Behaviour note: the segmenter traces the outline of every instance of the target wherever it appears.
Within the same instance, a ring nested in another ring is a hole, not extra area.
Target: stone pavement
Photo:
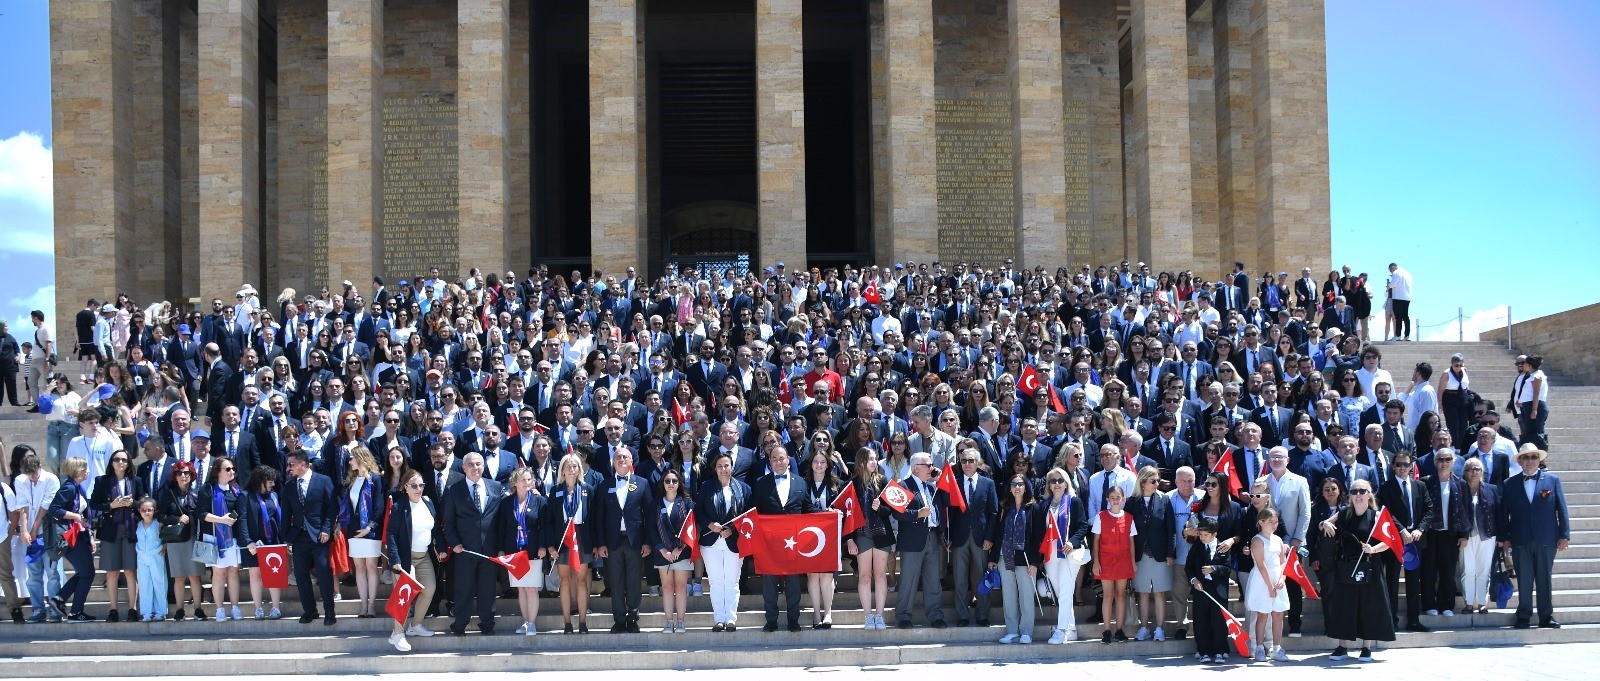
[[[1196,672],[1226,671],[1231,681],[1246,679],[1282,679],[1286,672],[1300,678],[1346,676],[1364,672],[1404,681],[1495,679],[1505,680],[1539,678],[1555,681],[1578,681],[1592,675],[1595,663],[1600,660],[1600,642],[1509,647],[1396,649],[1377,652],[1374,663],[1330,662],[1325,653],[1314,656],[1292,655],[1290,662],[1198,666],[1190,657],[1155,656],[1120,660],[1077,660],[1069,662],[1026,662],[848,667],[797,667],[762,669],[760,673],[765,680],[812,678],[839,681],[861,678],[893,681],[897,679],[974,678],[987,673],[1045,678],[1049,675],[1066,673],[1085,681],[1100,679],[1123,681],[1193,678]],[[652,678],[693,679],[697,681],[736,681],[748,678],[751,669],[719,669],[713,670],[651,671]],[[362,675],[342,674],[338,678],[345,680],[366,678],[393,681],[428,678],[425,674]],[[479,672],[473,675],[474,681],[509,681],[526,679],[526,673]],[[598,681],[616,677],[615,671],[562,672],[562,678]],[[307,676],[255,676],[261,681],[303,681]],[[99,676],[95,681],[113,681],[116,677]],[[225,678],[196,676],[191,679]]]

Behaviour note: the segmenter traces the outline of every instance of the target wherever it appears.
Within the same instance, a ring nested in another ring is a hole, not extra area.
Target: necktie
[[[309,481],[309,477],[304,477],[299,480],[298,488],[300,499],[302,502],[302,506],[308,492]]]
[[[1109,491],[1112,485],[1112,475],[1110,470],[1102,472],[1103,480],[1100,509],[1105,511],[1108,507],[1108,501]]]
[[[483,495],[480,489],[481,482],[470,486],[471,495],[474,505],[480,513],[484,510]]]
[[[972,499],[974,492],[974,485],[973,478],[969,477],[967,481],[964,499],[969,501]]]
[[[236,443],[236,435],[235,431],[228,431],[227,436],[227,451],[230,458],[236,458],[237,454]]]
[[[185,461],[189,460],[187,448],[188,444],[186,435],[179,437],[177,441],[178,447],[178,457],[180,461]]]
[[[1411,486],[1408,481],[1400,481],[1400,486],[1405,494],[1408,513],[1408,520],[1415,523],[1414,507],[1411,490]]]
[[[1170,440],[1163,440],[1163,453],[1165,460],[1165,464],[1170,466],[1173,463],[1172,458],[1172,446]]]
[[[444,486],[445,478],[445,472],[442,470],[436,472],[436,489],[442,491]]]

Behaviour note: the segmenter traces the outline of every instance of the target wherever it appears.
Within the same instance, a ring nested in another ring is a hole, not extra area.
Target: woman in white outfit
[[[1493,598],[1491,579],[1497,538],[1500,534],[1501,510],[1501,489],[1485,481],[1483,464],[1479,458],[1469,458],[1463,466],[1468,491],[1467,534],[1466,545],[1461,554],[1462,578],[1461,586],[1465,612],[1488,613],[1489,603]]]
[[[1053,468],[1045,475],[1045,514],[1054,517],[1059,539],[1055,544],[1054,554],[1044,565],[1046,576],[1052,588],[1057,605],[1057,621],[1048,643],[1059,644],[1078,640],[1073,601],[1081,565],[1071,558],[1072,552],[1086,546],[1085,538],[1090,526],[1084,502],[1078,497],[1071,483],[1071,476],[1062,468]]]

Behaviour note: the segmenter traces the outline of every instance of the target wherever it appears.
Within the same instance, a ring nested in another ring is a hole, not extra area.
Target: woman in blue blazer
[[[50,600],[58,611],[65,613],[67,622],[86,622],[95,620],[82,611],[96,573],[88,519],[89,507],[89,492],[84,483],[88,476],[87,462],[82,457],[71,457],[62,463],[60,474],[61,485],[48,510],[51,530],[46,546],[54,550],[56,539],[76,527],[75,537],[60,556],[71,564],[74,574]],[[64,594],[72,594],[72,604],[70,610],[65,606]]]
[[[353,571],[355,575],[360,603],[359,618],[376,618],[375,603],[379,583],[377,564],[382,551],[381,527],[388,500],[383,493],[381,472],[373,456],[364,445],[356,444],[349,447],[348,459],[336,478],[340,483],[338,526],[346,538]]]
[[[1506,534],[1503,525],[1502,488],[1485,481],[1483,462],[1477,458],[1469,458],[1464,465],[1466,484],[1466,545],[1461,553],[1461,563],[1463,571],[1461,587],[1466,612],[1486,613],[1495,593],[1491,581],[1497,540]]]
[[[556,557],[560,579],[559,597],[564,621],[563,633],[573,633],[571,615],[575,598],[579,616],[578,633],[588,633],[587,621],[589,592],[589,575],[586,566],[593,560],[594,524],[586,522],[593,514],[593,486],[585,481],[586,467],[582,458],[573,453],[562,457],[559,467],[560,476],[551,491],[543,517],[543,541],[547,554]],[[577,550],[576,558],[564,541],[569,522],[573,523]]]
[[[410,469],[403,478],[401,487],[405,496],[394,504],[389,515],[384,541],[385,551],[391,570],[410,574],[422,587],[422,592],[415,595],[408,623],[395,622],[389,642],[402,652],[410,650],[410,644],[404,639],[407,634],[426,637],[434,634],[422,625],[422,619],[430,607],[437,588],[435,569],[437,554],[434,548],[443,543],[443,524],[435,504],[424,493],[425,484],[421,473]],[[401,595],[393,591],[390,597],[395,598]]]
[[[539,591],[543,586],[544,571],[541,564],[548,551],[542,540],[543,531],[542,520],[546,506],[546,498],[540,494],[535,485],[532,468],[519,467],[510,474],[508,481],[512,491],[510,496],[498,506],[492,528],[496,554],[524,553],[532,569],[520,578],[511,578],[509,585],[517,589],[520,609],[524,621],[517,630],[518,634],[535,635],[539,604]]]
[[[1176,522],[1170,499],[1159,492],[1160,481],[1158,468],[1147,466],[1138,472],[1138,493],[1128,501],[1127,508],[1132,513],[1137,533],[1133,538],[1137,560],[1133,587],[1138,596],[1142,624],[1135,637],[1139,640],[1166,640],[1161,624],[1165,619],[1166,594],[1172,590],[1172,566],[1176,557]]]

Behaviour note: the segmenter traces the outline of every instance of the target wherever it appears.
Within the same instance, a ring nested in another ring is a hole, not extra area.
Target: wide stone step
[[[1573,572],[1561,573],[1552,574],[1551,580],[1553,589],[1558,591],[1565,590],[1579,590],[1600,589],[1600,573],[1592,572]]]
[[[205,652],[130,656],[86,654],[74,646],[70,656],[32,655],[7,661],[7,672],[14,677],[125,676],[133,663],[141,675],[164,676],[274,674],[349,674],[497,672],[735,668],[872,666],[963,661],[1037,661],[1041,660],[1162,658],[1183,661],[1193,652],[1193,641],[1134,642],[1112,645],[1087,640],[1061,646],[996,646],[994,630],[981,640],[953,640],[948,637],[917,637],[921,634],[950,634],[954,629],[869,632],[847,631],[766,634],[742,631],[730,634],[690,633],[682,635],[494,636],[411,638],[412,654],[398,654],[378,635],[335,638],[345,649],[331,652],[300,651],[299,641],[273,640],[280,648],[295,647],[297,653],[235,653],[238,638],[213,640]],[[1427,633],[1400,633],[1394,642],[1380,645],[1377,649],[1585,642],[1600,640],[1600,625],[1572,624],[1557,630],[1513,630],[1472,627],[1472,622],[1458,622],[1458,628]],[[1294,658],[1328,653],[1328,640],[1310,636],[1282,642]],[[60,640],[39,641],[50,652],[67,650]],[[853,639],[836,644],[819,634],[851,634]]]

